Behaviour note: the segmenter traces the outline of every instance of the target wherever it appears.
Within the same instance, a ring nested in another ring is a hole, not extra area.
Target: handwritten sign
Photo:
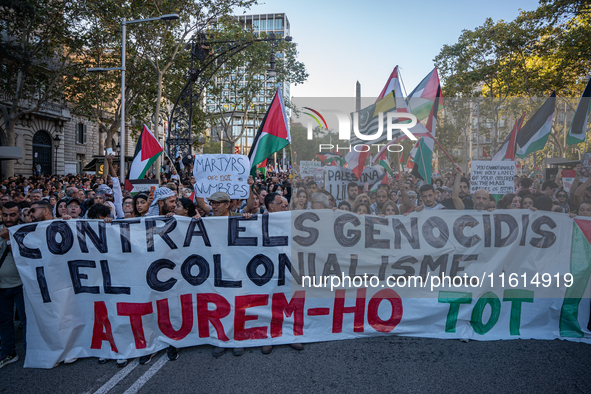
[[[300,161],[300,175],[302,178],[310,176],[314,176],[314,172],[315,168],[320,168],[321,166],[321,162],[317,161]]]
[[[314,169],[313,173],[314,179],[318,187],[324,187],[324,183],[325,179],[324,175],[325,171],[323,167],[318,167]]]
[[[229,194],[232,199],[244,199],[249,197],[249,188],[247,181],[249,176],[250,166],[248,157],[244,155],[226,154],[206,154],[195,156],[193,171],[193,175],[196,181],[194,188],[196,197],[208,198],[214,193],[219,191]]]
[[[382,166],[377,165],[364,169],[361,175],[361,179],[357,178],[351,169],[334,166],[328,166],[324,167],[325,173],[325,190],[329,191],[337,200],[341,201],[347,199],[347,185],[351,182],[356,182],[359,188],[363,188],[367,183],[370,190],[374,184],[381,181],[384,170]]]
[[[514,179],[515,173],[515,161],[472,161],[471,168],[471,194],[480,189],[484,189],[493,194],[500,194],[515,193]]]

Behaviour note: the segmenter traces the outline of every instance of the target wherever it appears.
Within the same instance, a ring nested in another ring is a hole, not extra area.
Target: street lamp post
[[[61,139],[57,133],[55,133],[57,134],[53,137],[55,150],[54,167],[54,174],[57,174],[57,154]]]
[[[166,14],[159,17],[126,21],[126,18],[122,18],[122,42],[121,67],[113,68],[91,68],[86,71],[91,72],[101,72],[118,70],[121,71],[121,93],[120,116],[120,177],[119,182],[123,184],[125,177],[125,115],[125,75],[126,67],[125,63],[126,55],[126,25],[161,20],[169,21],[170,20],[175,20],[179,18],[178,14]]]
[[[221,67],[233,56],[256,42],[270,42],[273,48],[270,60],[270,68],[266,71],[269,78],[277,75],[275,55],[275,51],[279,41],[292,41],[292,37],[279,38],[270,32],[269,37],[243,41],[239,40],[207,41],[204,34],[197,34],[191,44],[185,48],[191,50],[191,65],[187,76],[188,80],[176,100],[171,111],[168,124],[168,136],[166,140],[167,153],[171,157],[176,157],[177,153],[184,157],[192,154],[192,135],[193,105],[198,103],[206,86],[217,71]],[[197,59],[198,63],[194,69],[193,59]],[[219,142],[223,147],[223,141]]]

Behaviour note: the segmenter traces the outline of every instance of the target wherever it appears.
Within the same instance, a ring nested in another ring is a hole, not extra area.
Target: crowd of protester
[[[110,221],[117,219],[177,215],[199,219],[211,216],[246,216],[294,210],[325,209],[348,211],[361,215],[404,215],[425,210],[458,209],[476,210],[521,209],[539,210],[591,217],[591,177],[582,182],[582,172],[578,166],[571,190],[564,189],[560,172],[554,180],[535,180],[527,176],[515,176],[515,193],[493,196],[483,189],[471,193],[469,175],[462,174],[459,169],[435,178],[429,183],[403,172],[372,191],[362,188],[355,182],[348,183],[346,190],[346,199],[339,201],[310,177],[302,178],[296,174],[268,171],[248,180],[252,190],[247,200],[237,200],[222,192],[213,193],[208,199],[200,198],[192,199],[194,179],[189,166],[184,167],[179,159],[174,163],[165,161],[158,188],[151,193],[139,193],[132,196],[129,191],[122,189],[110,155],[107,160],[109,176],[84,175],[13,177],[2,181],[0,187],[1,226],[0,231],[0,253],[3,263],[0,267],[0,368],[19,359],[15,351],[13,315],[15,306],[24,332],[26,325],[22,284],[9,249],[9,238],[7,228],[23,223],[57,219],[67,220],[83,218]],[[178,351],[172,346],[167,350],[170,361],[178,358]],[[213,356],[218,357],[224,354],[225,348],[214,348]],[[232,353],[238,357],[244,353],[244,348],[235,348]],[[141,365],[151,361],[151,355],[140,358]],[[264,355],[272,351],[272,346],[262,347]],[[127,365],[128,360],[116,360],[119,367]],[[304,345],[292,344],[293,349],[302,350]],[[99,363],[108,363],[109,359],[99,359]]]

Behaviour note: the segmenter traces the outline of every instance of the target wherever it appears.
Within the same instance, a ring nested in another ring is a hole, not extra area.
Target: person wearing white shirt
[[[419,188],[420,198],[423,204],[423,208],[421,209],[428,210],[438,210],[445,209],[443,205],[437,202],[435,195],[435,191],[433,185],[429,184],[424,184]]]

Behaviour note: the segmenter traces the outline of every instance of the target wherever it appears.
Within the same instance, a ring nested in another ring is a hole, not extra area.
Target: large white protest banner
[[[229,194],[232,199],[246,199],[249,195],[248,179],[250,170],[250,165],[248,157],[244,155],[228,154],[206,154],[202,155],[196,155],[194,160],[193,173],[196,182],[194,188],[196,197],[208,198],[214,193],[219,191]]]
[[[321,166],[321,162],[319,161],[306,161],[302,160],[301,162],[300,160],[300,175],[302,178],[310,176],[314,176],[314,172],[315,168],[320,168]]]
[[[500,194],[515,193],[514,179],[515,173],[515,161],[471,161],[471,194],[480,189],[484,189],[493,194]]]
[[[360,179],[357,178],[351,169],[338,166],[328,166],[324,167],[325,180],[324,185],[325,189],[333,195],[337,200],[341,201],[347,199],[346,191],[348,183],[352,182],[356,182],[361,190],[364,190],[366,185],[370,191],[374,184],[381,181],[384,174],[383,166],[377,165],[363,169]]]
[[[246,347],[336,340],[379,335],[399,335],[486,340],[522,338],[565,339],[590,343],[588,285],[591,274],[591,221],[549,212],[524,210],[472,211],[439,211],[435,217],[426,211],[405,216],[360,216],[340,210],[308,210],[252,216],[194,219],[176,216],[118,220],[109,223],[93,220],[56,220],[9,227],[13,254],[24,286],[27,315],[27,344],[26,367],[50,368],[65,358],[86,357],[130,358],[151,354],[168,346],[185,347],[206,344],[227,347]]]

